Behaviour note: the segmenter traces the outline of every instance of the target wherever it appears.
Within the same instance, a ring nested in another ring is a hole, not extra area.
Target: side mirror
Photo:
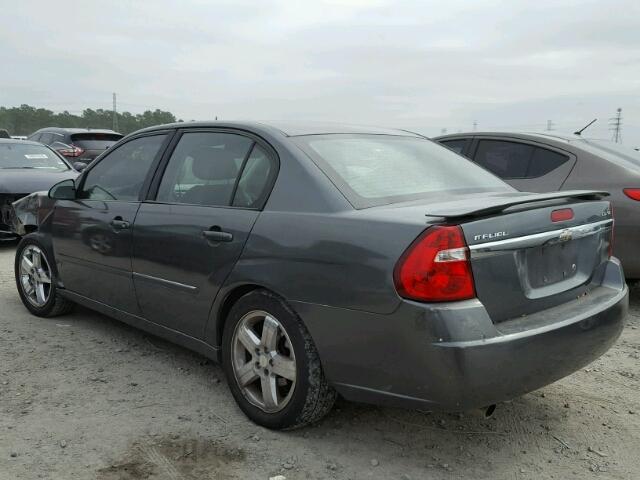
[[[48,194],[49,198],[53,199],[64,200],[75,200],[76,198],[75,182],[71,179],[67,179],[60,182],[56,184],[49,190]]]
[[[88,165],[86,163],[77,161],[79,162],[74,162],[73,165],[72,165],[75,170],[79,172],[83,171]]]

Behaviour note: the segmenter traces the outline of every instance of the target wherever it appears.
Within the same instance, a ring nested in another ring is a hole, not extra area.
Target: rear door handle
[[[127,229],[130,227],[130,223],[126,221],[123,220],[121,216],[116,216],[110,223],[114,230],[122,230]]]
[[[231,233],[223,231],[219,226],[214,226],[207,230],[203,231],[202,234],[206,239],[215,242],[229,242],[233,241],[233,236]]]

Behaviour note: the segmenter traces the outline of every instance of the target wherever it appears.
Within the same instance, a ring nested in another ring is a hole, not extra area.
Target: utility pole
[[[117,105],[116,94],[114,91],[113,95],[113,99],[112,120],[112,128],[114,131],[118,131],[117,109]]]
[[[621,143],[622,139],[622,134],[621,130],[622,122],[622,117],[621,115],[622,109],[618,108],[616,112],[616,116],[611,118],[610,119],[610,128],[613,132],[612,136],[612,140],[616,143]]]
[[[473,130],[474,132],[478,130],[477,129],[478,124],[477,120],[474,120],[473,125]]]
[[[546,131],[552,131],[554,126],[553,121],[551,120],[547,120],[547,124]]]

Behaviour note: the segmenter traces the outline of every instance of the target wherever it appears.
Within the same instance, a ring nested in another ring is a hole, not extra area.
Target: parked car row
[[[531,391],[576,371],[606,352],[621,333],[628,306],[628,291],[620,262],[612,255],[613,218],[606,192],[599,189],[521,193],[484,168],[426,138],[409,132],[356,126],[203,122],[163,125],[133,133],[112,146],[77,176],[14,203],[14,215],[26,233],[16,251],[15,272],[17,290],[26,308],[37,316],[63,315],[79,303],[221,361],[233,395],[242,410],[256,423],[271,428],[294,428],[318,420],[330,410],[338,393],[349,400],[422,409],[464,410],[491,405]],[[570,156],[556,168],[567,168],[573,154],[559,148],[557,154]]]
[[[533,192],[563,191],[577,189],[593,189],[607,191],[615,214],[615,238],[614,253],[622,261],[627,278],[640,279],[640,256],[637,249],[640,244],[640,152],[611,142],[584,139],[577,135],[542,134],[501,132],[470,132],[438,137],[435,140],[462,155],[466,156],[485,169],[496,175],[520,191]]]

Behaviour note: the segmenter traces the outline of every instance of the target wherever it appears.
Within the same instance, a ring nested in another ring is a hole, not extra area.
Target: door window
[[[254,143],[251,139],[237,134],[208,132],[190,132],[182,135],[170,159],[160,184],[156,200],[160,202],[213,206],[230,206],[232,197],[239,174]],[[253,184],[248,179],[245,183],[241,202],[249,202],[255,194]],[[252,160],[253,167],[258,169],[259,157]]]
[[[142,187],[153,162],[159,151],[166,136],[166,134],[138,138],[130,141],[109,153],[96,165],[89,170],[79,198],[95,200],[107,200],[138,201]]]

